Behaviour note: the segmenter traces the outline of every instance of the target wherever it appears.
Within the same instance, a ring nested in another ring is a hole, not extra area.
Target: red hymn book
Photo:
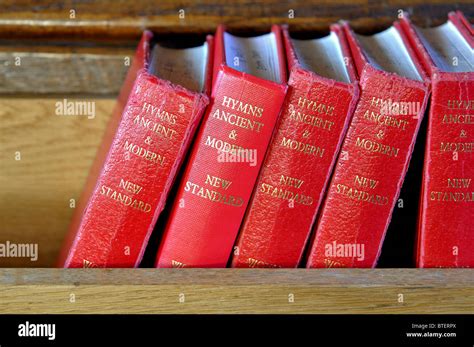
[[[158,252],[156,263],[156,267],[226,267],[239,229],[282,106],[286,91],[286,66],[279,26],[273,26],[270,33],[254,37],[238,37],[226,32],[223,26],[219,26],[215,36],[214,79],[211,101],[194,144],[174,201]]]
[[[237,242],[232,263],[232,267],[297,267],[300,261],[334,164],[339,148],[358,99],[358,85],[348,46],[340,26],[334,24],[328,37],[312,40],[299,40],[290,38],[288,31],[285,27],[283,33],[290,73],[288,93],[286,97],[277,133],[271,144]]]
[[[416,136],[422,119],[429,95],[429,81],[399,24],[395,22],[392,27],[376,35],[368,36],[356,35],[347,24],[343,25],[360,78],[361,95],[341,150],[315,232],[315,236],[309,251],[307,267],[375,267],[380,253],[384,237],[408,167]]]
[[[190,141],[208,102],[207,92],[210,88],[211,76],[212,40],[211,36],[203,46],[186,49],[175,49],[156,43],[150,53],[152,34],[145,31],[120,94],[118,103],[108,127],[101,147],[94,163],[84,191],[71,223],[69,235],[62,250],[59,265],[63,267],[138,267],[150,235],[163,208],[169,191]]]
[[[431,76],[432,88],[431,108],[429,114],[419,221],[417,259],[417,267],[474,267],[474,190],[472,181],[474,177],[473,147],[474,143],[474,55],[473,50],[474,38],[464,23],[468,23],[460,13],[450,13],[447,23],[437,27],[424,29],[412,25],[406,16],[401,21],[423,64]]]

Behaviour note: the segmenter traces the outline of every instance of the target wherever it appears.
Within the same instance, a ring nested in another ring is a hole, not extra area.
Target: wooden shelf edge
[[[438,25],[445,21],[447,12],[454,10],[462,10],[470,17],[473,12],[469,0],[459,0],[454,3],[449,3],[436,0],[402,0],[380,1],[352,0],[296,0],[289,2],[276,0],[232,1],[200,0],[184,0],[177,2],[173,0],[162,0],[153,4],[145,0],[130,1],[120,6],[113,0],[104,0],[99,2],[52,0],[21,1],[5,0],[0,3],[0,37],[67,37],[138,38],[143,28],[148,28],[160,33],[205,33],[213,32],[218,24],[225,23],[231,28],[254,30],[268,30],[269,24],[280,23],[289,23],[293,31],[316,30],[327,30],[328,25],[340,19],[350,20],[355,29],[373,29],[388,25],[395,19],[401,8],[409,12],[417,23],[427,25]]]
[[[300,269],[295,270],[243,269],[0,269],[0,313],[147,313],[286,313],[297,314],[320,313],[433,313],[437,314],[474,313],[474,272],[470,269],[323,269],[312,270]]]

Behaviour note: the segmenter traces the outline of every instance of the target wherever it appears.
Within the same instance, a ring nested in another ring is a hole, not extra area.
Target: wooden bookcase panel
[[[155,2],[145,0],[123,1],[111,0],[89,1],[5,0],[0,5],[0,37],[45,37],[62,38],[66,36],[77,38],[91,37],[97,40],[113,39],[136,39],[145,27],[159,33],[211,33],[219,23],[226,23],[231,29],[250,31],[266,30],[270,24],[288,23],[293,31],[326,31],[329,24],[342,19],[351,20],[352,25],[358,30],[366,31],[379,29],[390,24],[402,8],[412,14],[416,23],[423,25],[437,25],[445,21],[447,12],[454,10],[461,10],[471,17],[473,12],[471,0],[448,1],[444,0],[298,0],[291,1],[265,0],[239,0],[227,1],[205,0],[162,0]]]
[[[450,270],[428,269],[375,269],[283,270],[273,269],[84,269],[0,269],[0,313],[182,313],[290,313],[294,314],[323,313],[472,313],[474,309],[474,279],[471,270],[455,269]]]

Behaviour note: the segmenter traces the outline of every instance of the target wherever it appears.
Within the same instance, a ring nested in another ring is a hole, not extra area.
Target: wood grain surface
[[[335,269],[331,270],[223,269],[90,269],[0,269],[0,313],[438,313],[474,313],[474,278],[471,270],[409,269]]]
[[[131,1],[117,0],[89,1],[5,0],[0,3],[0,37],[86,37],[92,37],[96,39],[119,38],[132,38],[137,39],[143,29],[148,28],[158,32],[212,33],[218,24],[225,23],[231,28],[242,30],[267,30],[269,25],[275,23],[289,23],[292,30],[298,31],[311,30],[327,30],[328,25],[341,19],[351,20],[354,27],[361,30],[371,30],[389,25],[396,17],[401,8],[412,14],[417,23],[425,25],[435,25],[445,21],[447,12],[458,9],[465,11],[468,16],[472,17],[474,11],[471,0],[446,1],[442,0],[393,0],[389,1],[371,0],[297,0],[289,1],[267,0],[246,0],[226,1],[204,0],[183,0],[179,1],[169,0],[154,1],[140,0]],[[289,16],[292,9],[294,16]]]
[[[38,243],[39,259],[33,262],[26,258],[0,258],[0,267],[49,267],[54,265],[63,239],[67,230],[72,214],[70,199],[78,199],[107,123],[115,103],[115,99],[102,99],[86,97],[77,98],[63,96],[47,98],[0,98],[0,242],[29,243]],[[89,119],[85,116],[64,116],[56,114],[56,102],[62,102],[66,98],[71,101],[86,101],[95,103],[95,118]],[[21,160],[16,160],[17,151]]]
[[[118,94],[128,68],[133,58],[136,43],[132,46],[105,45],[101,46],[87,46],[87,41],[80,44],[63,46],[58,43],[29,44],[16,42],[16,46],[9,42],[0,42],[0,94],[17,95],[22,94],[26,95],[77,94],[85,94],[99,96],[110,96],[114,97]]]
[[[117,95],[140,35],[144,29],[153,30],[159,39],[173,37],[177,34],[191,35],[202,40],[205,33],[213,33],[219,23],[226,23],[233,32],[257,33],[267,31],[270,25],[276,23],[288,23],[293,33],[306,33],[311,36],[327,34],[329,25],[346,18],[359,33],[372,33],[388,27],[404,9],[411,14],[415,23],[425,26],[433,26],[445,22],[449,11],[461,9],[469,19],[474,16],[474,0],[445,1],[437,0],[394,0],[390,1],[368,0],[297,0],[291,1],[261,0],[213,1],[207,0],[178,2],[171,0],[151,2],[145,0],[127,1],[108,0],[102,1],[55,1],[7,0],[0,2],[0,94],[16,95],[81,94],[112,96]],[[74,18],[70,18],[73,10]]]

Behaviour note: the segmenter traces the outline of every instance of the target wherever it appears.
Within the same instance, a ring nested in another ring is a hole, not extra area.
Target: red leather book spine
[[[224,27],[220,26],[216,33],[215,72],[211,104],[207,111],[195,142],[166,225],[156,260],[156,267],[225,267],[230,255],[250,197],[286,93],[286,86],[259,78],[235,70],[225,65],[224,40]],[[231,154],[231,148],[237,149],[242,148],[256,152],[255,162],[232,162],[231,158],[221,160],[219,156]],[[234,114],[237,116],[258,121],[258,125],[253,129],[237,126],[225,121],[221,116],[222,112]],[[280,62],[284,61],[279,27],[275,26],[271,29],[276,34],[282,80],[286,81],[284,65]],[[249,108],[261,110],[254,114],[244,113]]]
[[[474,123],[474,99],[470,96],[474,95],[474,72],[443,72],[436,67],[408,19],[406,17],[402,22],[403,27],[427,69],[431,73],[432,85],[431,107],[429,114],[421,199],[418,229],[417,256],[417,266],[429,268],[434,267],[474,267],[474,239],[473,235],[474,205],[474,190],[472,181],[474,177],[473,151],[474,147],[474,136],[471,128]],[[454,13],[450,13],[450,20],[461,31],[465,29]],[[474,43],[474,38],[465,31],[464,36],[472,47]]]
[[[379,256],[382,244],[409,162],[429,94],[428,81],[421,82],[407,79],[395,74],[376,69],[369,63],[350,28],[346,23],[344,26],[360,77],[361,95],[339,156],[317,226],[315,236],[308,255],[307,267],[374,267]],[[381,122],[377,121],[384,105],[392,102],[403,102],[419,106],[418,112],[410,114],[400,114]],[[422,77],[423,72],[412,50],[406,47]],[[407,40],[396,22],[395,26],[406,46]]]
[[[474,166],[473,162],[474,138],[472,127],[474,123],[474,99],[468,97],[474,94],[474,73],[444,73],[440,72],[433,75],[432,80],[432,94],[424,165],[422,207],[419,226],[417,267],[474,267],[474,238],[473,234],[474,208]],[[451,121],[459,116],[460,121]]]
[[[164,206],[167,195],[194,131],[208,102],[208,98],[204,94],[194,93],[151,75],[148,71],[149,43],[152,37],[151,33],[145,32],[136,54],[135,59],[119,98],[119,105],[127,98],[126,105],[117,107],[109,126],[104,140],[83,193],[81,204],[72,221],[68,237],[63,248],[60,259],[60,267],[134,267],[138,266],[155,223]],[[213,44],[209,37],[208,43]]]
[[[467,19],[461,11],[455,11],[457,12],[452,12],[449,14],[450,18],[455,16],[456,17],[457,17],[460,22],[464,25],[464,27],[469,34],[469,35],[474,36],[474,29],[472,25]]]
[[[344,83],[323,77],[302,68],[298,61],[287,29],[283,29],[284,39],[290,70],[289,86],[278,130],[270,146],[242,227],[237,241],[232,263],[232,267],[297,267],[300,261],[334,164],[339,148],[358,99],[358,87],[354,67],[348,63],[348,72],[353,83]],[[333,26],[331,30],[338,35],[345,60],[351,56],[340,26]],[[309,123],[304,121],[302,117],[313,120]]]

